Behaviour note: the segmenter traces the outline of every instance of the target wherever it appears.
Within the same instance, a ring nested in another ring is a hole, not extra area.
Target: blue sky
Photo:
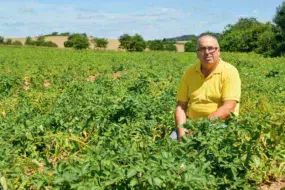
[[[59,32],[86,33],[90,36],[109,38],[117,38],[124,33],[133,34],[137,33],[141,35],[146,39],[159,39],[178,36],[188,34],[199,34],[206,31],[218,32],[222,32],[227,24],[234,24],[241,17],[255,17],[261,22],[271,21],[276,12],[276,8],[282,4],[283,0],[241,0],[237,1],[223,0],[202,0],[198,1],[190,0],[105,0],[101,1],[97,0],[83,0],[79,1],[71,0],[0,0],[0,36],[9,37],[17,37],[36,36],[55,32]]]

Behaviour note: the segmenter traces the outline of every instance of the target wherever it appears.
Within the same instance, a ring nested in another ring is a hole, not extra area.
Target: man
[[[225,119],[229,117],[231,112],[238,115],[239,109],[239,104],[241,92],[241,84],[238,71],[235,67],[221,60],[220,55],[220,50],[218,42],[215,37],[208,35],[204,35],[199,38],[197,42],[197,55],[200,61],[200,62],[194,65],[186,71],[182,78],[177,95],[177,103],[175,113],[175,120],[177,127],[177,134],[171,134],[171,138],[176,135],[179,140],[183,135],[191,133],[181,126],[186,123],[186,118],[188,117],[192,119],[199,117],[207,117],[211,119],[217,118],[221,119]]]

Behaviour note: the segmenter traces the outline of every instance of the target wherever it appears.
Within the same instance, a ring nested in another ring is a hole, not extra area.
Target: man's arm
[[[230,115],[230,113],[235,111],[236,104],[236,100],[228,100],[224,101],[223,105],[220,107],[214,112],[209,115],[208,118],[212,120],[212,119],[216,118],[220,118],[222,120],[227,119]]]
[[[183,102],[178,100],[176,105],[175,116],[175,121],[177,126],[178,138],[179,140],[184,134],[185,136],[185,132],[183,128],[179,127],[180,126],[186,123],[186,112],[188,103],[187,102]]]
[[[227,71],[228,71],[224,77],[225,77],[223,81],[223,87],[221,92],[222,96],[223,105],[216,110],[215,112],[211,113],[208,117],[209,119],[213,119],[215,117],[222,119],[227,119],[230,115],[231,112],[235,112],[236,104],[240,101],[241,91],[241,82],[238,71],[237,69],[233,67],[229,67]]]

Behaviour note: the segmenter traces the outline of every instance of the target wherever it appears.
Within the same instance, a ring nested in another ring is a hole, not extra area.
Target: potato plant
[[[284,179],[285,163],[285,138],[284,134],[285,116],[285,75],[284,58],[264,58],[255,54],[223,53],[222,58],[236,66],[240,73],[242,84],[241,114],[226,121],[211,122],[206,119],[188,121],[185,127],[195,132],[193,135],[184,137],[180,142],[169,138],[169,134],[175,129],[174,116],[176,90],[183,72],[196,61],[195,53],[154,52],[133,53],[123,52],[58,50],[27,47],[0,47],[0,189],[151,189],[242,189],[257,188],[261,184]]]

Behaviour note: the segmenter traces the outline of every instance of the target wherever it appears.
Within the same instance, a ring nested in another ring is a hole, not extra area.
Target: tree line
[[[120,46],[119,44],[119,49],[125,49],[126,51],[133,52],[140,52],[145,51],[146,48],[149,48],[150,50],[165,51],[177,51],[177,47],[173,44],[176,42],[171,43],[162,41],[162,40],[145,41],[141,35],[137,34],[136,34],[132,36],[128,34],[124,34],[119,37]],[[89,39],[88,39],[87,35],[83,34],[73,34],[68,37],[68,39],[64,44],[65,47],[71,47],[77,49],[85,49],[89,47],[90,45]],[[108,40],[104,38],[93,38],[91,41],[96,49],[104,49],[106,48],[108,44]]]
[[[285,1],[276,9],[276,13],[273,19],[273,23],[269,22],[265,23],[258,22],[256,18],[240,18],[235,24],[231,25],[227,25],[222,33],[223,34],[217,34],[219,35],[209,32],[206,33],[216,36],[220,44],[221,51],[232,52],[254,52],[260,54],[262,54],[266,57],[273,57],[280,56],[284,55],[285,51]],[[185,52],[195,52],[196,48],[197,38],[195,38],[185,44]]]
[[[276,9],[276,13],[273,19],[273,23],[270,22],[264,23],[259,22],[256,18],[241,18],[234,24],[227,25],[222,33],[205,32],[199,35],[209,34],[214,36],[219,40],[221,51],[234,52],[255,52],[267,56],[274,57],[284,55],[285,51],[285,1]],[[177,51],[175,44],[177,40],[184,40],[188,38],[189,40],[184,47],[185,52],[195,52],[197,40],[199,36],[191,35],[186,35],[179,37],[160,40],[160,39],[145,41],[141,35],[137,34],[132,36],[128,34],[124,34],[119,37],[120,44],[119,48],[132,52],[136,51],[139,52],[143,51],[147,48],[153,51]],[[68,32],[61,33],[53,32],[53,33],[41,36],[39,36],[36,40],[32,40],[31,37],[27,37],[25,44],[28,45],[40,46],[57,47],[57,46],[54,42],[44,40],[46,36],[68,36],[68,40],[64,42],[64,46],[77,49],[85,49],[90,46],[90,42],[94,43],[94,47],[97,49],[105,49],[108,44],[108,40],[104,38],[94,38],[90,41],[89,40],[86,33],[78,33],[72,34]],[[10,39],[4,40],[4,38],[0,36],[0,44],[15,45],[22,45],[21,41],[13,41]]]
[[[5,40],[3,36],[2,38],[0,35],[0,44],[7,45],[22,45],[22,43],[21,42],[17,40],[13,42],[11,38],[10,40],[9,38]]]
[[[26,39],[25,43],[24,43],[25,45],[36,46],[54,47],[57,47],[57,43],[56,45],[55,43],[51,41],[47,41],[45,40],[45,36],[41,36],[37,37],[34,41],[31,37],[28,36]],[[13,40],[9,38],[5,40],[4,38],[0,36],[0,44],[9,45],[14,45],[21,46],[23,45],[21,41],[17,40],[15,41],[11,41]]]
[[[156,40],[145,41],[141,35],[137,34],[132,36],[128,34],[124,34],[119,37],[120,46],[119,44],[119,49],[124,49],[127,51],[132,52],[136,51],[137,52],[141,52],[148,48],[154,51],[178,51],[175,45],[176,41]],[[61,33],[55,36],[59,36],[62,34],[68,34],[67,41],[64,42],[64,47],[78,49],[86,49],[90,47],[90,43],[93,43],[95,49],[103,49],[107,48],[108,42],[107,38],[99,38],[93,37],[90,41],[86,33],[76,33],[72,34],[68,32],[65,33]],[[58,34],[56,31],[52,33],[47,35],[43,35],[38,37],[34,40],[30,37],[26,37],[25,45],[36,46],[57,47],[57,44],[51,41],[46,41],[45,38],[54,34]],[[16,41],[12,42],[12,40],[7,38],[6,42],[3,37],[0,37],[0,44],[13,45],[22,45],[21,41]]]

